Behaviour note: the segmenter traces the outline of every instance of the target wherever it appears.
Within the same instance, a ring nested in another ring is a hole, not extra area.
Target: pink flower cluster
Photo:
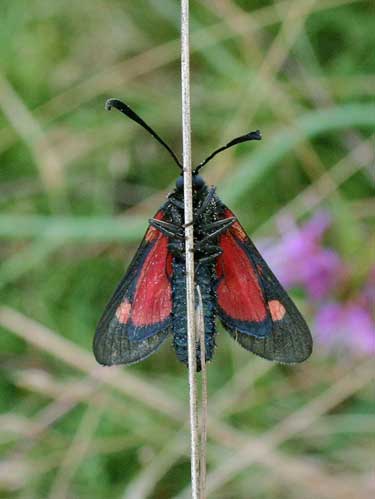
[[[342,301],[337,297],[341,288],[350,281],[350,266],[343,261],[336,251],[324,245],[323,238],[331,223],[328,213],[318,213],[302,227],[294,227],[290,230],[284,231],[280,240],[265,248],[263,252],[267,261],[284,286],[288,289],[299,287],[304,290],[314,311],[313,329],[315,338],[329,348],[336,350],[344,347],[356,354],[368,355],[375,354],[375,326],[373,318],[375,299],[375,266],[370,272],[361,290],[350,298]]]

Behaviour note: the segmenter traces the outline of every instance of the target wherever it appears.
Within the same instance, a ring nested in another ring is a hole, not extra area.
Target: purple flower
[[[285,232],[279,243],[265,250],[266,257],[274,269],[276,274],[285,287],[290,288],[297,286],[305,288],[311,298],[315,300],[325,297],[340,281],[344,273],[344,266],[337,253],[331,249],[323,247],[322,238],[330,223],[330,217],[325,213],[318,213],[300,229],[295,227],[290,231]]]
[[[296,286],[303,288],[307,293],[312,308],[315,312],[314,330],[317,340],[329,348],[333,348],[337,351],[342,346],[357,354],[375,354],[375,330],[371,312],[374,308],[375,302],[375,267],[371,269],[366,285],[355,299],[340,302],[332,297],[334,291],[338,291],[344,286],[339,286],[345,280],[345,290],[350,282],[350,267],[345,265],[339,256],[333,249],[323,246],[323,237],[331,222],[329,216],[322,212],[317,214],[303,226],[299,228],[288,220],[287,227],[282,227],[282,237],[278,243],[270,242],[264,249],[264,254],[278,277],[285,287],[290,288]]]
[[[374,310],[375,306],[375,265],[369,271],[368,279],[360,296],[360,302],[366,307],[370,310]]]
[[[359,354],[375,354],[375,328],[370,312],[359,303],[353,302],[348,302],[343,304],[337,303],[330,303],[322,306],[316,316],[314,329],[315,329],[318,340],[330,348],[342,345]]]

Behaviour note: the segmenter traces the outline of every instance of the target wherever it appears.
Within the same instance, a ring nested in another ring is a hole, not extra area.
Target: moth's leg
[[[179,240],[175,240],[177,241],[173,241],[168,244],[168,250],[175,256],[177,256],[183,259],[185,258],[185,254],[184,253],[185,249],[185,245],[183,241]]]
[[[179,238],[183,239],[184,236],[181,234],[181,230],[180,227],[174,224],[165,221],[152,218],[153,219],[149,219],[149,224],[164,234],[170,237]]]
[[[201,264],[207,262],[215,260],[223,253],[223,251],[219,246],[211,244],[206,244],[204,248],[204,250],[206,254],[203,256],[198,258],[198,263],[196,269],[197,270],[198,270]]]
[[[203,244],[207,242],[209,239],[213,238],[226,231],[236,220],[237,219],[233,217],[233,218],[226,219],[215,222],[210,225],[216,224],[216,230],[215,230],[211,233],[207,235],[197,243],[199,245],[198,246]],[[202,228],[205,229],[205,227]]]
[[[184,228],[193,224],[204,212],[211,201],[215,193],[216,189],[214,186],[209,189],[208,193],[201,206],[194,215],[194,221],[183,225]]]
[[[172,231],[176,231],[180,229],[181,228],[177,225],[166,221],[153,218],[152,217],[149,221],[149,223],[156,227],[158,225]]]
[[[224,226],[224,230],[233,224],[237,219],[235,218],[237,217],[229,217],[231,218],[222,219],[202,226],[202,231],[206,231],[212,229],[216,229]],[[228,223],[228,227],[227,226]]]
[[[182,210],[184,210],[184,202],[176,199],[172,197],[169,197],[169,202],[175,206]]]
[[[216,189],[213,185],[209,190],[208,193],[201,206],[197,211],[194,218],[196,219],[197,218],[204,212],[211,201],[215,194]]]
[[[217,252],[207,256],[203,257],[198,260],[198,264],[197,269],[198,269],[200,264],[206,262],[208,262],[214,260],[220,256],[223,252],[220,248]]]

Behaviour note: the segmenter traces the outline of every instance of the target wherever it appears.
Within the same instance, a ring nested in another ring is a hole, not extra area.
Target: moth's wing
[[[96,360],[101,364],[106,365],[134,363],[144,359],[156,351],[167,337],[171,328],[172,300],[171,275],[172,271],[172,256],[168,249],[168,238],[154,227],[150,226],[127,271],[106,307],[96,329],[93,347]],[[160,209],[154,217],[160,220],[164,219],[164,211]]]
[[[216,291],[219,317],[224,326],[237,341],[246,349],[264,358],[284,363],[293,363],[302,362],[310,356],[312,351],[312,340],[310,331],[304,319],[293,302],[266,263],[240,224],[236,221],[228,230],[219,236],[219,244],[223,252],[217,259],[216,268],[218,280]],[[221,218],[229,218],[234,216],[230,209],[224,208]]]

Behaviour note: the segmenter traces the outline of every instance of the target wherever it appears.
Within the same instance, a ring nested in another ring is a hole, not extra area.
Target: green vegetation
[[[150,218],[173,185],[178,170],[165,152],[144,131],[118,113],[104,111],[105,98],[118,97],[132,105],[177,152],[181,152],[179,41],[179,3],[172,0],[142,0],[127,2],[116,0],[14,0],[0,5],[0,354],[1,358],[0,399],[0,497],[23,499],[171,498],[183,496],[189,483],[186,368],[178,363],[170,344],[141,364],[116,370],[98,368],[91,352],[92,337],[102,309],[130,261]],[[208,182],[217,185],[220,197],[231,206],[254,239],[279,244],[281,234],[304,224],[320,211],[331,219],[320,245],[335,253],[345,276],[338,276],[323,301],[341,308],[329,330],[339,341],[331,341],[321,331],[323,300],[312,301],[305,285],[292,286],[291,292],[319,339],[313,356],[306,364],[290,367],[270,364],[244,351],[220,328],[214,360],[209,366],[209,404],[208,481],[209,497],[220,499],[367,498],[375,494],[370,475],[374,462],[374,412],[372,344],[357,350],[357,336],[364,341],[364,325],[359,307],[374,297],[371,267],[375,251],[370,236],[375,211],[373,189],[375,104],[374,11],[369,2],[352,0],[215,0],[208,2],[194,0],[191,7],[193,156],[196,163],[235,136],[257,128],[262,130],[263,142],[243,144],[220,155],[202,172]],[[349,338],[340,343],[342,329],[350,324]],[[347,319],[355,306],[357,322]],[[261,445],[269,445],[267,452],[258,451]],[[293,271],[292,256],[286,265]]]

